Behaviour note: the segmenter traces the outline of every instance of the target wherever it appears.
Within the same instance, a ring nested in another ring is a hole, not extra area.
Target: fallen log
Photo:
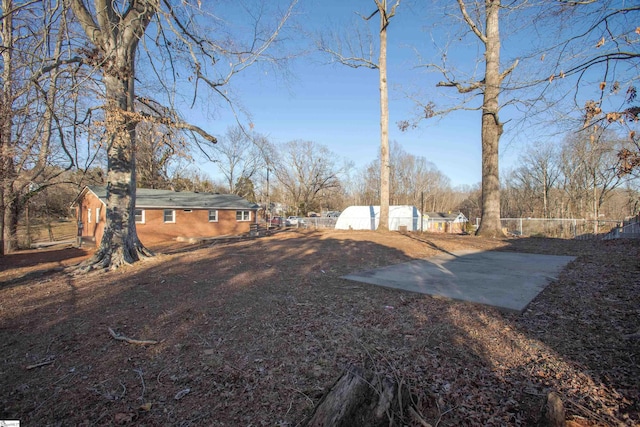
[[[306,423],[306,427],[349,427],[356,426],[385,427],[393,425],[401,425],[401,420],[409,415],[409,394],[406,388],[389,378],[355,367],[350,367],[334,384],[323,397]]]

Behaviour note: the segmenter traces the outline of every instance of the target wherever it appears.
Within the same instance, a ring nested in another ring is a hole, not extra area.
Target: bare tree
[[[630,144],[618,153],[619,160],[618,174],[630,174],[640,167],[640,133],[638,129],[640,110],[637,95],[640,76],[640,35],[637,24],[640,14],[640,4],[607,0],[576,2],[563,0],[560,4],[564,6],[560,15],[565,21],[582,23],[567,34],[563,34],[549,52],[554,67],[548,80],[547,87],[555,90],[561,96],[572,91],[573,111],[579,111],[581,116],[577,121],[584,127],[613,127],[619,132],[623,132]],[[565,114],[571,111],[570,107],[565,106]]]
[[[582,133],[571,136],[566,140],[563,149],[563,158],[572,160],[565,172],[570,178],[570,184],[568,188],[572,189],[575,209],[584,217],[598,220],[600,216],[600,209],[616,188],[620,187],[626,180],[617,173],[616,166],[618,160],[616,154],[624,146],[624,142],[611,132],[600,131],[596,134],[586,134]],[[597,233],[597,220],[594,228]]]
[[[86,263],[87,268],[114,268],[153,255],[141,243],[136,233],[134,217],[136,179],[135,156],[137,123],[144,121],[159,123],[194,134],[212,143],[216,142],[215,138],[202,129],[184,121],[174,108],[164,106],[157,100],[135,96],[135,73],[137,49],[152,21],[155,26],[154,37],[143,40],[147,47],[172,63],[167,72],[176,79],[175,61],[182,60],[188,63],[189,77],[196,85],[194,100],[198,98],[197,85],[203,84],[227,101],[232,102],[221,89],[238,73],[257,62],[276,39],[295,4],[294,0],[271,32],[265,31],[256,23],[252,40],[246,46],[238,41],[214,41],[207,34],[196,15],[203,13],[202,2],[173,2],[169,0],[94,0],[93,5],[87,0],[69,0],[73,13],[84,30],[91,47],[84,49],[83,63],[93,66],[101,75],[105,95],[104,117],[108,163],[107,168],[107,218],[103,239],[93,258]],[[155,114],[135,111],[136,102],[143,104]],[[167,77],[151,64],[150,69],[161,80]],[[168,99],[173,99],[172,90],[165,84]],[[180,7],[187,8],[188,12],[181,12]],[[155,55],[149,54],[147,59],[152,60]],[[220,70],[216,77],[214,70]]]
[[[178,158],[190,160],[189,147],[182,134],[171,127],[147,122],[142,122],[137,124],[137,147],[136,151],[137,187],[141,188],[164,189],[169,188],[170,174],[169,170],[171,163]]]
[[[483,6],[478,2],[473,3],[474,15],[484,15],[484,26],[478,24],[469,12],[464,0],[457,0],[462,18],[470,30],[477,38],[484,47],[484,77],[478,80],[470,82],[460,82],[455,80],[451,74],[444,73],[446,80],[437,84],[441,87],[453,87],[463,94],[471,92],[480,91],[483,97],[482,106],[482,128],[481,132],[482,146],[482,221],[476,233],[477,235],[493,237],[503,235],[500,219],[499,141],[503,131],[503,124],[499,118],[500,105],[499,97],[504,79],[510,74],[517,65],[517,61],[504,71],[500,71],[500,50],[501,42],[499,28],[499,14],[502,6],[500,0],[485,0]]]
[[[411,154],[405,151],[395,140],[391,145],[390,168],[390,201],[394,204],[406,204],[421,207],[424,200],[424,210],[435,211],[446,211],[454,209],[457,204],[456,198],[451,197],[453,192],[450,183],[450,179],[446,176],[424,157]],[[360,168],[356,174],[351,187],[351,196],[358,204],[373,205],[379,200],[380,178],[379,158]]]
[[[233,127],[228,128],[224,137],[220,139],[215,149],[211,155],[221,173],[224,175],[230,193],[237,194],[236,189],[236,184],[242,180],[246,185],[246,180],[250,180],[261,170],[267,167],[267,153],[271,152],[268,139],[266,137],[255,132],[248,132],[242,127],[238,125]]]
[[[396,204],[406,204],[413,205],[432,212],[452,209],[451,200],[446,200],[451,193],[450,180],[431,162],[424,157],[411,154],[406,151],[395,141],[392,145],[390,183],[391,188],[390,199]]]
[[[54,182],[55,177],[63,173],[63,169],[51,168],[53,147],[64,143],[64,114],[59,114],[63,109],[60,93],[69,87],[65,78],[70,70],[64,62],[63,54],[68,46],[66,17],[61,3],[48,1],[34,2],[15,2],[11,0],[2,0],[2,27],[0,36],[2,43],[2,93],[0,97],[0,213],[1,253],[12,252],[17,246],[17,227],[19,217],[29,200]],[[60,66],[48,73],[50,62],[59,62]],[[67,163],[71,160],[66,153]]]
[[[105,91],[105,125],[107,137],[107,203],[106,216],[107,220],[102,241],[90,264],[105,267],[117,267],[123,264],[135,262],[141,258],[152,255],[142,244],[137,236],[134,213],[136,188],[135,167],[135,129],[136,125],[134,105],[135,101],[135,58],[139,42],[159,8],[159,0],[144,0],[119,3],[103,0],[96,0],[93,11],[83,0],[71,0],[71,7],[94,49],[88,52],[86,60],[101,68]]]
[[[213,192],[224,193],[226,189],[223,184],[212,181],[210,177],[193,166],[192,162],[175,162],[179,164],[173,167],[168,176],[169,180],[169,187],[175,191],[206,192]]]
[[[536,213],[532,210],[528,215],[540,215],[544,218],[550,217],[550,199],[552,191],[556,184],[559,178],[561,173],[558,150],[555,145],[551,144],[536,143],[527,150],[520,157],[519,162],[521,166],[515,171],[516,187],[529,187],[533,192],[525,197],[529,203],[541,199],[539,213]]]
[[[379,203],[380,197],[380,166],[379,158],[354,171],[344,180],[343,185],[347,194],[348,205],[375,205]]]
[[[481,199],[481,187],[479,183],[475,186],[466,186],[458,190],[458,196],[463,200],[456,205],[455,209],[466,215],[469,221],[473,223],[475,219],[480,217],[482,204]]]
[[[339,63],[355,68],[364,67],[372,69],[378,69],[379,73],[380,107],[380,133],[381,137],[380,150],[380,218],[378,230],[388,230],[389,218],[390,188],[390,156],[388,130],[389,124],[387,69],[387,29],[401,1],[396,0],[391,7],[386,0],[374,0],[377,9],[368,16],[363,18],[368,21],[378,13],[380,19],[379,34],[379,49],[377,63],[373,57],[373,49],[370,44],[367,51],[361,39],[357,42],[348,41],[345,45],[347,52],[342,52],[343,45],[338,42],[338,50],[331,46],[326,41],[320,40],[319,49],[331,55]]]
[[[13,171],[13,158],[11,154],[12,146],[12,127],[14,94],[13,86],[14,70],[13,57],[14,43],[13,12],[13,2],[9,0],[2,0],[2,6],[3,17],[1,31],[3,48],[2,53],[3,62],[2,79],[2,92],[0,102],[0,175],[2,179],[0,206],[2,213],[0,228],[2,232],[2,243],[0,253],[4,254],[11,250],[12,240],[6,230],[8,224],[6,212],[12,208],[9,198],[9,180]]]
[[[336,165],[336,156],[325,146],[309,141],[302,141],[298,140],[287,143],[279,150],[280,156],[276,161],[274,171],[277,179],[284,188],[291,203],[305,215],[311,210],[317,210],[318,201],[323,192],[338,188],[340,184],[339,175],[345,171],[347,165]]]

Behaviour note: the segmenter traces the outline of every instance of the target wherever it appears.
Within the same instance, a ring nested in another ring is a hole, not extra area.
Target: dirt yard
[[[350,365],[365,366],[409,386],[416,413],[397,420],[397,425],[468,426],[532,425],[537,422],[548,391],[559,393],[572,426],[640,425],[640,241],[572,241],[535,238],[492,240],[468,236],[332,231],[285,231],[269,237],[216,243],[205,246],[163,246],[154,259],[114,272],[75,276],[65,269],[86,257],[89,253],[74,248],[14,254],[0,259],[0,419],[19,419],[23,426],[65,425],[300,426],[335,380]],[[411,294],[340,279],[346,273],[432,256],[440,251],[472,248],[578,256],[522,314],[505,313],[490,307]],[[119,337],[159,341],[155,344],[131,344],[110,335],[109,328]]]

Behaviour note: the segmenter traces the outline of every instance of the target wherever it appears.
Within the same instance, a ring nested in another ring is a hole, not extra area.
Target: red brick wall
[[[102,237],[104,230],[106,218],[106,208],[102,202],[89,191],[79,202],[77,209],[77,218],[82,221],[83,226],[82,233],[82,237],[89,237],[97,243],[99,243]],[[96,222],[96,209],[99,209],[100,218]],[[89,210],[91,210],[90,221],[89,220]]]
[[[194,210],[187,212],[182,209],[175,209],[175,223],[164,223],[164,209],[144,209],[144,223],[137,223],[136,226],[139,238],[142,242],[149,241],[167,241],[180,237],[211,237],[225,235],[237,235],[249,232],[250,224],[255,222],[255,212],[251,211],[251,221],[236,221],[236,210],[218,210],[218,222],[209,222],[208,218],[209,210]]]
[[[164,209],[144,209],[144,223],[136,223],[137,233],[142,243],[147,244],[173,240],[177,237],[212,237],[224,235],[236,235],[248,233],[250,229],[250,224],[255,223],[256,211],[250,211],[250,221],[236,221],[236,210],[218,210],[218,222],[209,222],[209,209],[188,211],[181,209],[175,209],[175,223],[164,223]],[[94,241],[99,244],[103,235],[106,219],[106,207],[90,190],[78,203],[78,217],[83,223],[82,236]],[[96,208],[99,208],[100,219],[96,223]],[[88,221],[88,209],[91,209],[91,222]]]

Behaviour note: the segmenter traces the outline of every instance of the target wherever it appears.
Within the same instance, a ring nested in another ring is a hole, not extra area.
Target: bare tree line
[[[501,209],[504,217],[511,217],[608,219],[619,220],[638,214],[638,186],[631,176],[619,174],[617,169],[619,152],[631,143],[610,131],[600,131],[597,136],[587,132],[568,135],[560,145],[545,143],[533,145],[520,157],[520,166],[508,173],[503,181],[503,204]]]

